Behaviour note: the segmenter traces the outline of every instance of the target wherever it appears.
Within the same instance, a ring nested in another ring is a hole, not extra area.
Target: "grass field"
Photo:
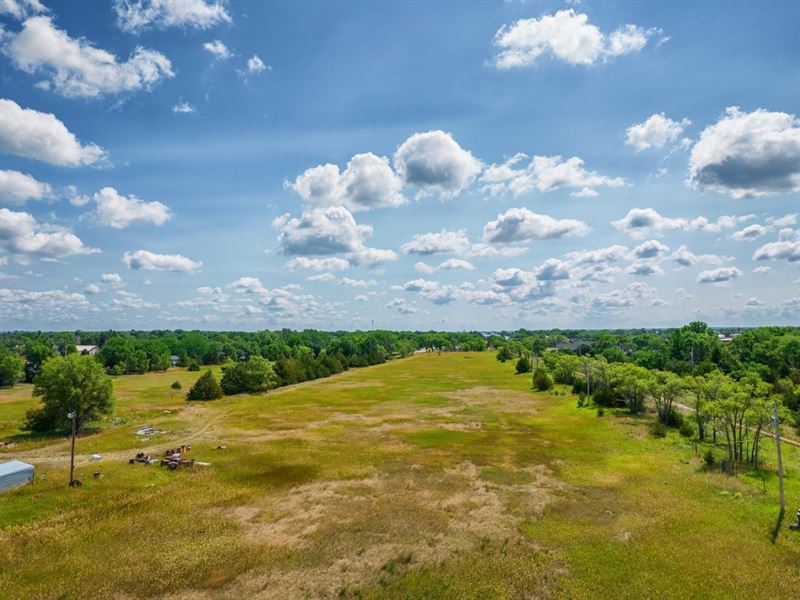
[[[0,460],[20,459],[37,465],[37,483],[0,495],[0,598],[455,598],[603,597],[720,598],[793,598],[800,587],[800,536],[783,525],[777,530],[777,481],[771,470],[732,477],[706,472],[690,442],[673,433],[661,440],[647,435],[647,420],[577,408],[573,395],[531,392],[529,379],[487,354],[426,354],[256,396],[239,396],[208,403],[188,403],[168,387],[177,378],[186,390],[198,374],[181,371],[114,378],[117,421],[79,438],[77,475],[84,487],[68,489],[69,443],[65,438],[26,438],[18,429],[25,410],[34,404],[28,385],[0,391],[0,439],[19,440],[14,448],[0,448]],[[191,455],[212,465],[176,472],[127,462],[138,451],[157,453],[183,443],[192,445]],[[785,447],[789,512],[800,502],[799,449]],[[133,433],[144,424],[164,431],[144,441]],[[92,452],[104,455],[100,463],[87,462]]]

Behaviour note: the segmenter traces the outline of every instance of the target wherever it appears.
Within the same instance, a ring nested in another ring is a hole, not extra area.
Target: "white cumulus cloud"
[[[680,121],[673,121],[663,113],[652,115],[643,122],[629,127],[626,131],[626,143],[632,146],[638,151],[654,148],[661,148],[668,144],[676,142],[686,127],[690,125],[691,121],[685,118]]]
[[[573,219],[556,219],[547,215],[535,213],[526,208],[512,208],[500,214],[495,219],[484,225],[483,236],[484,241],[491,243],[506,243],[555,238],[566,236],[583,236],[589,232],[589,228],[584,222]]]
[[[0,169],[0,200],[14,204],[22,204],[29,200],[40,200],[48,198],[52,196],[53,192],[52,188],[47,184],[39,181],[30,175],[12,170],[4,170]]]
[[[110,227],[120,229],[136,223],[145,223],[159,226],[165,223],[172,216],[167,206],[160,202],[145,202],[132,195],[128,196],[121,195],[114,187],[105,187],[93,195],[97,207],[96,212],[99,222]]]
[[[202,267],[202,261],[194,261],[181,255],[158,254],[145,250],[139,250],[134,252],[125,252],[122,261],[128,268],[135,270],[150,270],[176,272],[190,272],[198,270]]]
[[[12,211],[6,208],[0,208],[0,244],[11,252],[23,255],[34,255],[49,259],[58,259],[77,254],[85,254],[97,252],[97,250],[85,247],[80,239],[70,231],[50,225],[44,225],[37,222],[29,213]]]
[[[131,33],[138,33],[148,28],[159,29],[165,29],[171,27],[189,27],[197,29],[206,29],[223,22],[231,23],[232,19],[223,2],[219,1],[197,0],[115,0],[114,9],[117,15],[117,25],[124,31]]]
[[[56,27],[49,16],[36,16],[25,20],[21,33],[8,35],[9,41],[4,45],[4,50],[19,69],[31,74],[40,73],[47,78],[39,83],[41,87],[54,89],[58,93],[67,97],[93,97],[149,89],[163,79],[175,76],[168,58],[159,52],[137,46],[127,61],[119,62],[114,54],[94,46],[86,40],[72,38],[64,31]]]

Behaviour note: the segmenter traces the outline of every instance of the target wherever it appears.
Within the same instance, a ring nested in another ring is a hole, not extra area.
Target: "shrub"
[[[496,359],[501,362],[505,362],[512,359],[513,355],[509,349],[505,345],[497,352]]]
[[[667,427],[663,424],[659,422],[655,422],[650,425],[650,434],[657,438],[662,438],[666,437],[667,433]]]
[[[174,390],[178,390],[182,389],[182,385],[179,380],[178,382],[177,380],[171,384],[171,388]]]
[[[520,357],[517,362],[515,368],[517,374],[527,373],[531,371],[531,363],[529,359],[525,357]]]
[[[689,421],[685,420],[681,424],[679,428],[679,432],[681,436],[686,437],[692,437],[694,433],[694,428]]]
[[[572,385],[572,394],[585,394],[586,388],[586,381],[581,377],[576,376],[573,380]]]
[[[200,367],[196,359],[191,359],[189,363],[188,368],[187,370],[191,372],[198,372],[200,371]]]
[[[708,448],[705,452],[703,456],[703,461],[707,467],[712,467],[714,464],[716,459],[712,449]]]
[[[546,391],[552,389],[554,384],[552,376],[543,368],[539,366],[534,373],[533,378],[533,384],[535,389],[539,391]]]
[[[600,405],[597,409],[597,416],[600,417],[604,416],[604,408],[601,406]]]
[[[187,395],[187,400],[213,400],[222,397],[223,393],[221,388],[210,369],[202,374],[190,389]]]

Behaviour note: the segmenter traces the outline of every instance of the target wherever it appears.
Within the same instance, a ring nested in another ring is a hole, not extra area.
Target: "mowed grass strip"
[[[800,538],[784,526],[775,537],[777,482],[769,471],[741,474],[737,479],[705,471],[690,442],[671,432],[664,440],[647,435],[647,420],[609,411],[600,419],[592,409],[578,409],[573,395],[530,392],[530,378],[513,374],[513,365],[497,363],[492,354],[425,354],[262,395],[231,397],[208,403],[188,403],[169,387],[177,378],[186,391],[199,374],[181,370],[115,378],[116,420],[78,439],[80,489],[67,489],[69,441],[60,438],[30,438],[18,430],[26,409],[34,405],[29,386],[0,391],[0,433],[19,442],[0,454],[3,459],[19,458],[37,464],[37,483],[0,495],[0,598],[244,597],[283,598],[329,597],[376,598],[663,597],[671,598],[792,597],[800,584]],[[126,463],[138,450],[157,451],[190,442],[194,458],[212,463],[210,467],[178,472]],[[800,502],[797,448],[784,448],[789,507]],[[143,424],[161,431],[151,437],[133,434]],[[765,443],[767,467],[771,467],[773,448]],[[99,464],[87,461],[95,451],[105,456]]]

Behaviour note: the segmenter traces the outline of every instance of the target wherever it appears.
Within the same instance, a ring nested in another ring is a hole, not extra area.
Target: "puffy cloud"
[[[786,241],[772,242],[765,244],[756,250],[753,255],[753,260],[786,260],[790,262],[795,262],[800,260],[800,241]]]
[[[247,60],[247,72],[251,74],[259,73],[265,70],[270,70],[270,67],[264,63],[260,57],[256,54],[255,54]]]
[[[800,121],[793,115],[780,112],[771,112],[761,109],[748,113],[743,112],[737,107],[730,107],[719,121],[705,129],[691,151],[689,166],[689,183],[696,188],[728,194],[735,198],[754,197],[780,193],[800,191]]]
[[[97,218],[101,224],[114,228],[121,229],[138,222],[160,226],[172,216],[167,206],[159,202],[145,202],[132,195],[128,196],[121,195],[113,187],[105,187],[94,195],[94,200],[97,206]]]
[[[766,275],[770,273],[772,269],[770,268],[772,267],[764,266],[760,266],[753,269],[753,273],[759,275]]]
[[[405,300],[401,298],[394,298],[385,305],[385,308],[395,310],[401,314],[405,315],[409,315],[414,314],[417,312],[416,308],[410,304]]]
[[[501,268],[494,271],[491,277],[492,282],[496,285],[502,288],[510,288],[517,287],[530,282],[534,279],[534,275],[532,273],[516,268],[503,269]]]
[[[677,122],[666,117],[664,113],[652,115],[643,122],[629,127],[626,131],[626,144],[633,146],[638,151],[645,150],[652,147],[661,148],[668,144],[676,142],[683,132],[685,128],[692,123],[687,118]]]
[[[444,229],[437,233],[415,234],[410,241],[401,245],[401,252],[408,254],[429,255],[439,253],[464,253],[469,249],[470,245],[466,230],[450,231]]]
[[[588,15],[568,9],[538,18],[521,19],[510,25],[505,25],[497,31],[493,42],[499,51],[495,59],[495,66],[500,69],[520,68],[532,65],[544,54],[572,65],[591,65],[598,61],[638,52],[647,44],[648,39],[660,30],[646,29],[630,24],[624,25],[609,33],[605,33],[589,22]]]
[[[640,299],[652,296],[656,292],[653,288],[641,282],[629,283],[625,288],[610,291],[610,292],[596,295],[592,298],[591,305],[592,308],[602,312],[607,311],[612,311],[623,308],[634,306]]]
[[[527,252],[528,248],[516,246],[510,246],[498,248],[489,244],[481,243],[474,243],[466,252],[467,256],[476,258],[515,257],[519,256]]]
[[[437,194],[443,197],[452,197],[457,195],[472,182],[481,170],[481,163],[468,151],[462,148],[453,138],[451,134],[439,130],[422,133],[415,133],[399,146],[394,157],[394,163],[397,173],[406,184],[416,186],[422,195]]]
[[[83,294],[66,292],[62,290],[31,291],[27,290],[2,288],[0,292],[0,313],[7,318],[31,318],[37,321],[51,319],[74,318],[74,311],[89,308],[90,304]]]
[[[280,218],[273,223],[280,229],[279,242],[282,253],[289,255],[321,255],[356,252],[364,247],[364,239],[373,233],[370,225],[359,225],[345,207],[330,207],[328,208],[314,208],[303,212],[301,216],[284,221]]]
[[[669,247],[657,240],[651,240],[644,242],[636,247],[633,252],[636,258],[643,259],[655,258],[669,251]]]
[[[152,309],[159,308],[159,304],[148,302],[135,293],[120,290],[116,292],[117,297],[111,300],[112,307],[138,309]]]
[[[50,16],[35,16],[24,21],[22,32],[8,35],[9,39],[4,49],[18,68],[28,73],[43,72],[49,78],[39,84],[43,87],[50,88],[67,97],[95,97],[150,88],[164,78],[174,77],[171,62],[162,54],[153,50],[137,47],[126,62],[118,62],[117,57],[111,53],[95,47],[87,40],[71,38],[66,32],[55,27]]]
[[[757,239],[768,233],[768,228],[758,224],[753,224],[731,234],[731,238],[738,241],[748,241]]]
[[[216,60],[226,60],[231,58],[232,54],[229,48],[220,40],[214,40],[211,42],[207,42],[203,44],[203,49],[213,55]]]
[[[172,112],[176,114],[191,114],[196,112],[196,108],[188,102],[180,102],[172,107]]]
[[[378,282],[374,279],[365,280],[361,279],[357,279],[346,277],[344,277],[339,280],[340,285],[343,285],[349,287],[369,287],[373,286],[378,285]]]
[[[117,273],[105,273],[101,275],[101,280],[105,283],[109,284],[113,286],[118,287],[124,286],[124,282],[121,276]]]
[[[473,270],[476,268],[473,264],[468,261],[456,258],[452,258],[441,262],[438,268],[440,270]]]
[[[87,285],[84,291],[85,293],[89,294],[94,295],[98,294],[102,292],[102,288],[98,285],[94,283],[92,283]]]
[[[351,264],[373,266],[395,260],[398,256],[391,250],[368,248],[363,241],[374,231],[371,226],[358,224],[346,208],[340,207],[314,208],[304,211],[299,218],[290,218],[287,214],[272,221],[274,226],[280,230],[278,239],[281,252],[286,255],[321,255],[344,254]]]
[[[614,245],[607,247],[598,249],[577,251],[568,253],[566,257],[576,265],[608,263],[626,259],[628,257],[629,251],[626,246],[618,245]]]
[[[95,144],[83,144],[67,129],[65,125],[52,114],[39,112],[32,109],[24,109],[10,99],[0,99],[0,152],[39,160],[59,166],[73,166],[93,164],[105,158],[106,154],[104,150]]]
[[[570,278],[570,270],[568,262],[552,258],[547,260],[534,271],[536,278],[541,281],[556,281]]]
[[[47,12],[47,8],[38,0],[0,0],[0,15],[8,15],[19,20],[21,20],[33,14]]]
[[[714,221],[709,221],[706,217],[700,216],[692,219],[664,217],[652,208],[632,208],[625,217],[612,223],[617,229],[626,233],[635,238],[640,238],[653,231],[657,232],[676,231],[700,231],[716,233],[734,227],[738,223],[749,219],[752,215],[742,216],[723,216]]]
[[[128,268],[135,270],[149,270],[179,272],[192,272],[200,269],[203,263],[200,261],[194,261],[181,255],[158,254],[144,250],[139,250],[134,252],[125,252],[122,261]]]
[[[52,189],[48,184],[40,182],[30,175],[22,173],[18,171],[0,169],[0,200],[14,204],[22,204],[29,200],[39,200],[51,197],[53,193]]]
[[[291,271],[301,269],[317,271],[340,270],[346,270],[351,266],[348,260],[336,257],[319,258],[297,257],[286,261],[285,268]]]
[[[556,238],[567,236],[582,236],[588,234],[589,228],[584,222],[573,219],[555,219],[547,215],[535,213],[526,208],[511,208],[503,213],[499,214],[496,219],[487,223],[483,229],[483,240],[490,243],[505,243]]]
[[[526,166],[521,164],[529,158],[524,154],[518,153],[501,164],[493,164],[486,168],[480,178],[484,190],[494,195],[508,192],[516,196],[535,190],[542,192],[548,192],[563,188],[577,188],[570,195],[577,197],[592,197],[599,194],[594,188],[599,186],[618,187],[625,184],[624,179],[618,177],[612,178],[585,169],[583,160],[578,157],[572,157],[564,161],[561,156],[534,156]]]
[[[5,208],[0,208],[0,244],[10,251],[19,254],[28,254],[50,259],[58,259],[77,254],[85,254],[98,252],[98,250],[85,247],[80,239],[71,232],[48,225],[39,224],[30,214],[23,212],[15,212]]]
[[[394,207],[406,204],[406,199],[401,195],[402,182],[392,169],[387,158],[370,153],[356,155],[350,160],[343,174],[336,165],[328,164],[310,168],[296,178],[293,183],[284,183],[285,187],[294,191],[311,207],[344,206],[352,211],[366,210],[383,207]]]
[[[663,274],[663,269],[657,265],[648,263],[636,262],[630,265],[625,269],[625,273],[628,274],[638,276],[646,276]]]
[[[739,269],[735,267],[720,267],[715,269],[703,271],[699,273],[696,279],[697,283],[706,284],[706,283],[719,284],[730,282],[742,276],[743,272]]]
[[[682,245],[670,256],[670,260],[682,267],[690,267],[699,263],[711,264],[712,265],[721,264],[725,258],[720,256],[711,254],[697,255],[690,251],[686,245]]]
[[[225,22],[230,23],[232,19],[223,2],[214,0],[115,0],[114,9],[117,15],[117,24],[121,30],[131,33],[138,33],[148,28],[161,29],[172,27],[189,27],[199,29],[207,29],[217,24]]]
[[[336,276],[329,272],[321,273],[307,277],[307,281],[316,282],[330,282],[335,280]]]
[[[414,264],[415,270],[422,273],[429,274],[433,273],[436,269],[432,266],[425,263],[421,261]]]

